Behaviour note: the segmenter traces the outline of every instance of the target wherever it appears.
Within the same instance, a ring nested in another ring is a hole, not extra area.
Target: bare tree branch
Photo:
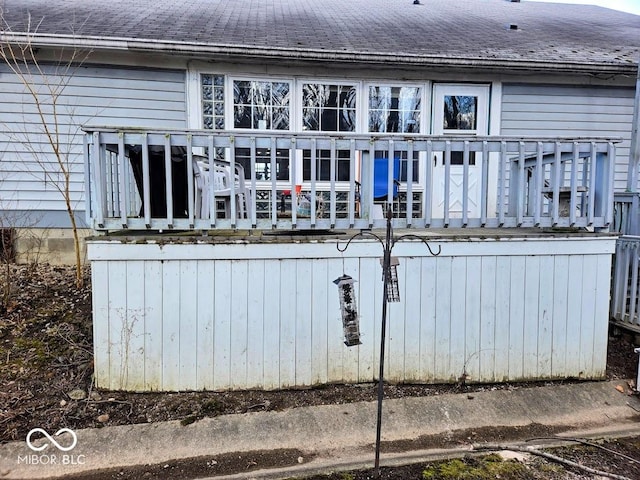
[[[50,74],[41,64],[37,54],[38,50],[34,46],[34,40],[41,22],[34,24],[30,15],[27,19],[27,30],[23,42],[0,41],[0,58],[8,67],[24,88],[30,103],[35,109],[38,124],[43,133],[50,152],[44,152],[37,149],[32,133],[25,130],[20,142],[42,169],[45,185],[48,180],[62,196],[73,234],[76,264],[76,282],[79,288],[83,281],[80,243],[72,198],[71,186],[73,162],[72,157],[72,148],[80,126],[75,124],[76,132],[63,133],[62,128],[66,117],[61,111],[63,94],[75,74],[90,55],[90,50],[84,51],[74,47],[71,52],[60,50],[54,73]],[[5,33],[11,33],[11,29],[5,19],[1,18]],[[55,170],[51,169],[50,157],[54,159]],[[8,134],[13,140],[17,141],[17,135]]]

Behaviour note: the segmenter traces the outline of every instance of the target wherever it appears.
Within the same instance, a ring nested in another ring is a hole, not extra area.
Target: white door
[[[432,122],[434,135],[488,135],[488,115],[489,85],[479,85],[435,84],[433,91],[433,117]],[[464,191],[463,156],[462,152],[452,152],[451,156],[449,186],[449,217],[462,217]],[[481,199],[482,159],[481,153],[470,152],[467,191],[468,196],[467,213],[469,218],[480,218]],[[445,202],[445,161],[443,153],[434,154],[433,194],[432,201],[434,218],[443,218]]]

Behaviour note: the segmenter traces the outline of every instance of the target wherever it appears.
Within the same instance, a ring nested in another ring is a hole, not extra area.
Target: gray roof
[[[31,14],[32,24],[39,23],[37,41],[44,44],[77,41],[81,37],[94,48],[109,48],[139,51],[158,51],[202,57],[239,56],[267,58],[437,66],[450,65],[503,68],[603,71],[633,71],[640,55],[640,16],[619,12],[602,7],[501,0],[420,0],[420,6],[411,0],[40,0],[0,0],[0,7],[9,30],[15,34],[26,31],[27,12]]]

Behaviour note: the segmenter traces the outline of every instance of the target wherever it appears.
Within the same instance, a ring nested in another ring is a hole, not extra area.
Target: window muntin
[[[302,87],[302,130],[321,131],[356,131],[356,110],[357,90],[355,85],[324,84],[316,83],[305,83]]]
[[[405,87],[393,86],[369,86],[368,131],[384,133],[420,133],[420,120],[422,91],[420,87],[409,86]]]
[[[224,109],[224,75],[201,74],[201,81],[202,106],[203,118],[203,125],[205,129],[210,129],[221,130],[225,128]]]
[[[291,87],[289,82],[246,80],[233,80],[233,128],[269,130],[290,130],[290,95]]]

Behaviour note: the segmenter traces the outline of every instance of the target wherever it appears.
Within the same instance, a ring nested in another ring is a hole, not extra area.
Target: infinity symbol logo
[[[64,433],[69,433],[72,437],[73,440],[71,445],[67,447],[61,445],[50,435],[46,431],[41,428],[34,428],[27,433],[26,442],[29,448],[33,450],[38,452],[43,450],[49,447],[47,443],[39,447],[34,446],[31,442],[31,437],[34,433],[38,432],[42,434],[56,447],[60,450],[65,452],[72,450],[76,446],[77,442],[77,435],[71,429],[67,428],[63,428],[57,431],[54,435],[56,437]]]

